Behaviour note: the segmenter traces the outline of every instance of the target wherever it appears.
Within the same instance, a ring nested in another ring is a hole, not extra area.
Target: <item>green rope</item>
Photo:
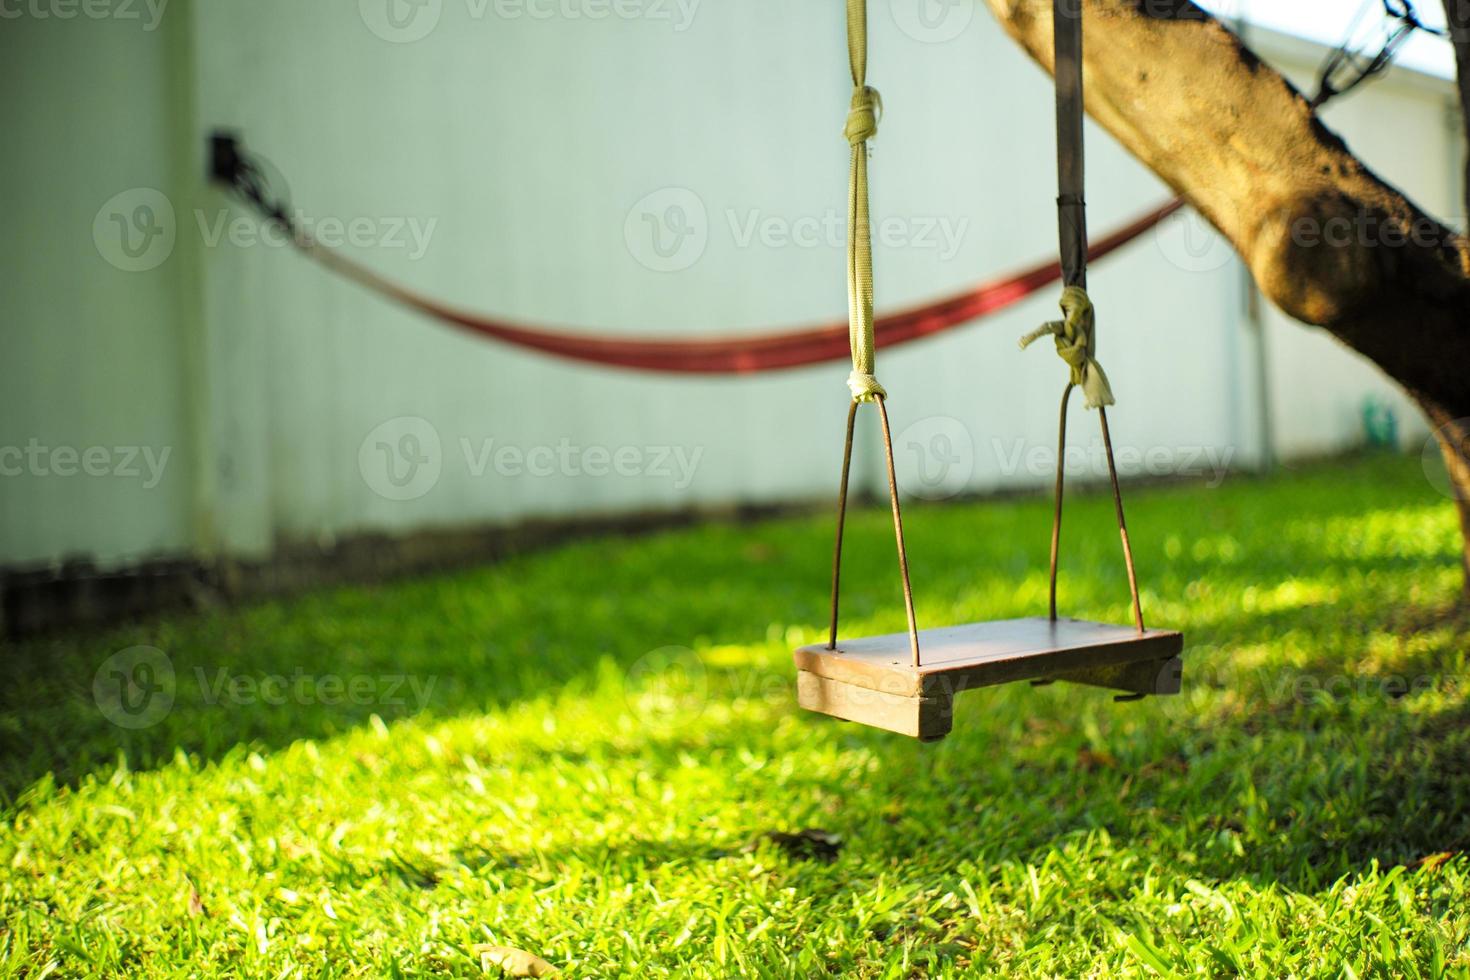
[[[867,40],[866,0],[847,0],[847,28],[850,68],[854,87],[844,133],[851,146],[848,216],[847,253],[849,328],[853,369],[847,382],[855,400],[863,402],[887,395],[874,376],[875,354],[873,282],[867,160],[867,141],[876,135],[881,109],[881,100],[877,91],[866,84]]]
[[[1088,408],[1100,408],[1116,404],[1105,372],[1095,358],[1095,310],[1085,290],[1077,286],[1069,286],[1064,290],[1060,304],[1064,316],[1063,320],[1049,322],[1021,339],[1020,347],[1024,349],[1043,336],[1053,335],[1058,355],[1071,367],[1071,383],[1081,388]]]

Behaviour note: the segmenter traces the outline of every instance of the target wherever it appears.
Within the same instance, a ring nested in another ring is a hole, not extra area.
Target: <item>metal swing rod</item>
[[[906,612],[912,666],[921,667],[921,656],[912,588],[910,579],[897,485],[892,436],[884,398],[880,396],[875,400],[879,410],[899,567]],[[840,576],[851,461],[857,411],[861,403],[854,400],[848,410],[838,505],[836,536],[833,561],[830,628],[827,650],[835,650],[838,638]]]
[[[867,0],[846,0],[846,21],[849,61],[853,90],[844,134],[851,148],[849,183],[847,251],[849,315],[849,336],[854,369],[847,382],[852,395],[847,418],[833,564],[829,650],[837,648],[841,560],[849,480],[857,410],[863,402],[874,402],[878,408],[883,436],[896,545],[906,610],[912,667],[921,666],[921,654],[901,516],[891,432],[886,405],[886,391],[874,376],[876,348],[873,317],[873,287],[868,184],[868,140],[876,134],[881,112],[881,97],[867,82]]]
[[[854,93],[847,133],[853,149],[849,202],[849,294],[855,372],[849,382],[854,394],[847,416],[833,561],[830,626],[826,650],[835,650],[838,638],[841,566],[850,471],[857,411],[863,401],[875,402],[879,411],[898,559],[906,611],[912,667],[921,667],[922,659],[899,502],[891,431],[886,406],[886,393],[872,376],[873,348],[871,320],[872,296],[871,258],[868,249],[867,178],[867,140],[876,130],[878,96],[866,83],[866,0],[847,0],[848,34]],[[1088,242],[1085,203],[1085,160],[1083,130],[1082,0],[1053,0],[1059,196],[1058,207],[1060,256],[1065,286],[1086,290]],[[1128,575],[1134,622],[1140,636],[1146,631],[1106,411],[1100,404],[1099,414],[1121,542]],[[1050,563],[1049,608],[1051,621],[1057,621],[1057,583],[1065,476],[1066,414],[1075,382],[1070,380],[1062,394]]]
[[[1053,0],[1054,64],[1059,195],[1057,199],[1061,266],[1065,285],[1085,289],[1087,281],[1087,229],[1086,222],[1083,61],[1083,0]],[[1052,622],[1057,620],[1057,585],[1066,455],[1066,415],[1074,382],[1068,381],[1061,400],[1050,559],[1049,611]],[[1139,633],[1145,632],[1136,572],[1124,511],[1105,406],[1098,409],[1119,532],[1128,576],[1134,621]]]
[[[1106,414],[1100,415],[1121,539],[1128,570],[1136,628],[1056,617],[1056,587],[1065,470],[1066,412],[1073,386],[1080,387],[1089,406],[1101,409],[1115,402],[1108,380],[1094,356],[1095,311],[1085,292],[1087,242],[1083,194],[1081,28],[1080,11],[1068,15],[1066,5],[1077,0],[1054,0],[1057,29],[1057,84],[1061,251],[1067,286],[1062,295],[1063,320],[1049,323],[1021,339],[1022,348],[1049,334],[1072,374],[1063,393],[1051,559],[1051,616],[981,622],[930,630],[922,639],[928,660],[922,659],[906,553],[885,391],[874,375],[874,346],[871,325],[872,279],[868,237],[866,141],[876,132],[878,97],[866,84],[865,0],[847,0],[849,45],[854,91],[846,133],[853,149],[849,201],[849,285],[850,337],[854,369],[848,381],[853,398],[848,407],[833,557],[830,630],[827,642],[795,649],[798,702],[803,709],[928,741],[944,738],[953,728],[955,696],[967,690],[1028,680],[1037,685],[1061,680],[1122,691],[1121,700],[1179,692],[1183,636],[1175,631],[1145,630]],[[909,631],[838,641],[841,564],[856,416],[863,401],[875,401],[881,424],[893,521]]]

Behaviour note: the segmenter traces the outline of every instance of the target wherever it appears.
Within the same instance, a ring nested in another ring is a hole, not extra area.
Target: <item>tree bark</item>
[[[1264,295],[1292,317],[1324,328],[1383,369],[1415,399],[1436,429],[1457,499],[1470,584],[1470,330],[1470,242],[1433,218],[1367,168],[1317,117],[1301,93],[1242,44],[1232,32],[1189,0],[1073,0],[1084,12],[1088,34],[1084,58],[1088,112],[1140,160],[1186,199],[1222,233],[1243,258]],[[985,0],[1004,28],[1048,71],[1052,71],[1052,0]]]
[[[1470,143],[1470,5],[1460,0],[1443,0],[1449,34],[1456,58],[1458,84],[1460,96],[1462,125],[1468,143]],[[1470,154],[1467,154],[1464,186],[1466,218],[1470,222]]]

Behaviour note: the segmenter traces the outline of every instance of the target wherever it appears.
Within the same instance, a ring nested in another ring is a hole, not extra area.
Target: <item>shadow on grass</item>
[[[712,827],[707,837],[587,839],[537,852],[457,852],[441,858],[396,854],[390,861],[343,870],[353,884],[384,878],[409,889],[433,889],[460,872],[503,879],[508,886],[555,881],[572,865],[613,881],[637,884],[659,869],[707,867],[709,876],[749,875],[752,861],[814,903],[841,913],[875,874],[919,881],[942,892],[959,890],[958,877],[994,879],[1087,848],[1087,840],[1103,833],[1115,842],[1108,852],[1134,857],[1140,879],[1152,869],[1213,885],[1241,879],[1308,893],[1372,866],[1407,865],[1434,853],[1470,849],[1470,704],[1422,712],[1401,699],[1264,703],[1229,720],[1211,716],[1191,725],[1155,705],[1112,708],[1101,694],[1062,687],[1044,696],[1079,709],[1129,715],[1099,748],[1047,710],[1047,723],[1009,731],[984,724],[990,706],[974,701],[948,741],[927,747],[821,717],[803,718],[808,738],[830,744],[834,751],[871,758],[871,764],[852,774],[817,769],[785,775],[782,793],[799,804],[771,827]],[[770,724],[744,719],[692,738],[665,731],[637,750],[651,780],[658,781],[681,753],[754,751],[770,741]],[[833,862],[793,854],[759,839],[764,830],[792,831],[818,826],[840,835],[844,844]]]
[[[1269,647],[1267,662],[1234,671],[1190,663],[1206,694],[1169,706],[1110,707],[1104,695],[1064,688],[966,696],[1007,699],[1015,724],[967,713],[948,742],[929,748],[813,718],[812,735],[869,753],[878,763],[856,782],[815,773],[796,777],[796,790],[834,800],[830,812],[792,815],[843,832],[852,847],[923,865],[1023,861],[1070,836],[1102,832],[1132,839],[1158,863],[1186,865],[1203,879],[1255,875],[1298,887],[1337,876],[1376,858],[1393,864],[1470,841],[1470,766],[1464,698],[1394,698],[1387,685],[1346,697],[1300,691],[1300,678],[1438,676],[1464,672],[1465,622],[1446,617],[1444,595],[1420,592],[1420,580],[1456,567],[1452,541],[1429,542],[1426,559],[1312,540],[1312,531],[1377,510],[1437,506],[1402,460],[1318,468],[1270,482],[1241,481],[1217,491],[1154,489],[1129,501],[1139,564],[1156,594],[1176,597],[1192,642],[1205,650]],[[121,753],[135,770],[164,764],[180,749],[207,763],[244,744],[268,751],[302,738],[329,739],[381,719],[474,715],[528,699],[592,691],[602,670],[626,671],[665,645],[752,644],[781,652],[792,624],[813,639],[826,615],[830,522],[816,519],[680,532],[637,541],[591,541],[472,573],[303,596],[292,600],[8,646],[0,662],[0,790],[10,802],[39,778],[67,785],[114,768]],[[1013,575],[1038,592],[1050,506],[1040,499],[939,507],[910,517],[910,547],[925,620],[949,610],[993,619],[1035,613]],[[1069,502],[1065,596],[1080,615],[1122,615],[1125,596],[1108,498],[1082,495]],[[854,514],[845,573],[844,621],[854,629],[901,630],[885,512]],[[128,729],[109,722],[92,696],[99,669],[114,652],[140,643],[164,651],[174,679],[172,708],[146,728]],[[641,863],[718,859],[743,841],[635,842],[616,852]],[[1326,576],[1299,606],[1243,612],[1244,594]],[[743,722],[704,732],[686,747],[768,744],[770,728]],[[737,676],[710,675],[715,696],[755,677],[763,690],[787,687],[788,672],[758,665]],[[433,887],[438,871],[408,859],[383,871],[417,887]],[[1099,718],[1108,742],[1102,755],[1076,723],[1077,703]],[[1186,544],[1213,535],[1234,541],[1232,558]],[[643,750],[656,757],[686,743],[651,738]],[[1158,839],[1159,813],[1176,814],[1170,837]],[[1271,646],[1288,634],[1296,638],[1289,651]]]

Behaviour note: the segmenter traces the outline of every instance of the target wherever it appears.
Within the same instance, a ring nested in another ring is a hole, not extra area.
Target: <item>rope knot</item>
[[[868,402],[880,397],[886,398],[887,392],[871,373],[867,373],[854,369],[846,381],[855,401]]]
[[[1043,336],[1053,336],[1058,355],[1070,366],[1072,383],[1082,388],[1088,408],[1098,408],[1116,404],[1107,376],[1094,356],[1095,310],[1085,290],[1076,286],[1067,286],[1059,303],[1065,319],[1048,323],[1020,339],[1020,347],[1024,349]]]
[[[876,89],[866,85],[854,88],[844,132],[849,143],[855,146],[876,136],[878,124],[882,111],[882,100]]]

